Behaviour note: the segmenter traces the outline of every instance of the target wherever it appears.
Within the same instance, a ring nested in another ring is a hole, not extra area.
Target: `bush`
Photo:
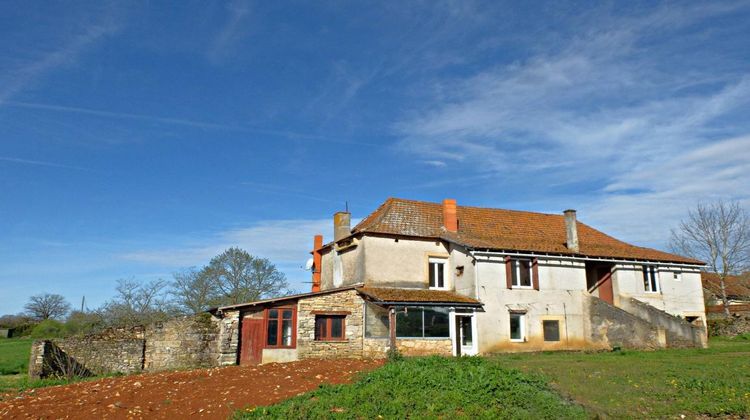
[[[88,312],[73,311],[66,321],[64,326],[66,335],[83,335],[95,332],[104,327],[104,321],[101,315],[97,313]]]
[[[65,334],[65,329],[64,324],[55,320],[49,319],[41,322],[32,329],[31,333],[31,337],[36,339],[55,338],[63,337]]]

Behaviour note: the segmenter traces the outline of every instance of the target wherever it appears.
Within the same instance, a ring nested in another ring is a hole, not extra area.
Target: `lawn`
[[[354,384],[333,386],[326,385],[317,390],[291,399],[270,407],[251,408],[237,413],[237,418],[310,418],[315,419],[334,418],[487,418],[539,419],[582,418],[587,417],[582,407],[565,401],[548,387],[544,379],[535,374],[526,374],[514,369],[505,368],[496,362],[481,358],[454,358],[429,357],[425,358],[409,358],[389,363],[382,368],[365,375]]]
[[[550,353],[499,355],[491,359],[505,368],[517,368],[528,373],[542,374],[548,378],[552,386],[562,394],[584,405],[591,416],[599,414],[615,418],[672,417],[734,416],[744,418],[750,416],[750,340],[741,338],[732,339],[721,338],[710,340],[710,349],[677,349],[647,352],[643,351],[629,351],[586,354],[582,353]]]
[[[32,339],[14,338],[10,339],[0,339],[0,375],[12,375],[27,372]]]
[[[750,418],[750,338],[734,339],[719,338],[711,340],[709,349],[674,349],[658,351],[623,351],[592,353],[570,352],[506,354],[483,358],[409,358],[390,363],[349,385],[327,386],[270,407],[249,408],[236,414],[238,418],[437,418],[467,417],[490,418],[579,418],[592,417],[637,418],[723,417]]]

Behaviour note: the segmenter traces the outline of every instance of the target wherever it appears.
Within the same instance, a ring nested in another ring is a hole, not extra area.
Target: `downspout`
[[[396,312],[394,307],[389,307],[389,322],[390,344],[390,351],[392,355],[396,350]]]

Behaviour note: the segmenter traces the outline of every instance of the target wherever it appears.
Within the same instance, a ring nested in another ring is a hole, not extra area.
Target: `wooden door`
[[[598,287],[599,293],[599,298],[610,304],[614,305],[612,280],[611,273],[611,269],[607,267],[608,268],[599,268],[599,279],[600,286]]]
[[[240,365],[257,365],[262,362],[263,336],[263,319],[244,318],[242,321],[241,338],[240,361]]]

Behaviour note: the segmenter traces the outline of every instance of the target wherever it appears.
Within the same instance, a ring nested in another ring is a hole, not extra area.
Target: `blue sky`
[[[228,246],[239,246],[275,262],[298,290],[308,290],[308,274],[301,269],[315,233],[332,234],[331,215],[348,203],[355,219],[363,217],[389,196],[437,201],[450,196],[461,204],[554,212],[576,207],[582,221],[636,244],[665,248],[670,228],[698,201],[725,198],[750,201],[750,2],[578,2],[574,4],[499,2],[203,2],[73,2],[30,3],[17,1],[0,5],[0,313],[19,312],[28,296],[40,292],[60,293],[77,303],[84,294],[93,308],[112,295],[117,278],[168,279],[177,269],[202,265]]]

